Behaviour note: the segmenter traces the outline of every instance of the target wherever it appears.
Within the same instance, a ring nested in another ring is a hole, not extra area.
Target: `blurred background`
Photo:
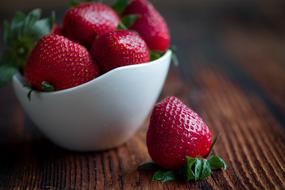
[[[273,102],[272,104],[283,112],[285,111],[285,40],[285,1],[263,0],[214,0],[150,0],[165,18],[171,31],[172,42],[178,49],[177,53],[180,60],[180,65],[179,69],[184,79],[195,89],[195,76],[198,70],[202,68],[215,68],[221,71],[225,71],[231,80],[236,81],[243,88],[250,93],[258,93],[265,101],[270,98]],[[58,23],[60,23],[68,2],[67,0],[0,0],[0,22],[2,23],[4,19],[10,19],[17,10],[27,11],[39,7],[43,9],[46,16],[52,10],[56,11]],[[104,2],[113,3],[107,0]]]

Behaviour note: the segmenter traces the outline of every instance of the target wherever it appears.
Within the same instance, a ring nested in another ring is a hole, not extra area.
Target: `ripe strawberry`
[[[55,24],[54,24],[51,29],[51,32],[49,33],[53,34],[62,35],[62,30],[59,25]]]
[[[24,69],[24,73],[25,77],[30,85],[34,88],[38,90],[46,90],[43,85],[48,84],[53,86],[55,90],[60,90],[69,88],[77,86],[93,79],[99,75],[98,69],[95,64],[86,48],[74,42],[73,42],[62,36],[52,34],[42,37],[36,46],[33,50]]]
[[[136,33],[131,31],[125,30],[118,30],[120,31],[111,32],[104,35],[100,37],[94,41],[92,47],[91,52],[94,58],[98,63],[103,72],[106,72],[117,67],[134,64],[144,63],[149,61],[149,51],[147,46],[144,40]]]
[[[164,19],[163,18],[159,13],[152,5],[151,3],[146,0],[133,0],[126,8],[124,12],[124,15],[128,15],[133,14],[139,15],[139,17],[131,27],[130,29],[136,30],[146,42],[148,46],[151,50],[158,51],[166,51],[169,47],[170,39],[168,29]]]
[[[184,165],[186,156],[196,157],[200,156],[202,157],[208,155],[212,142],[212,135],[207,125],[199,116],[176,97],[168,97],[156,105],[151,116],[149,128],[147,134],[147,145],[150,156],[160,166],[167,169],[177,169]]]
[[[70,9],[65,13],[64,20],[64,24],[63,29],[65,36],[74,41],[80,43],[89,47],[93,41],[96,37],[111,31],[115,31],[120,21],[118,16],[111,8],[104,4],[100,3],[82,3],[77,6]]]

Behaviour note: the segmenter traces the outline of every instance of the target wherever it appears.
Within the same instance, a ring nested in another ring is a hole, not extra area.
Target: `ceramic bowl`
[[[57,145],[70,150],[81,151],[95,151],[107,149],[115,147],[127,141],[139,128],[152,109],[161,91],[168,72],[171,59],[171,51],[167,51],[161,58],[151,62],[135,65],[131,65],[117,68],[106,73],[89,82],[73,88],[54,92],[32,92],[30,102],[27,97],[29,90],[25,85],[23,77],[18,73],[13,78],[13,86],[17,97],[26,113],[45,136]]]

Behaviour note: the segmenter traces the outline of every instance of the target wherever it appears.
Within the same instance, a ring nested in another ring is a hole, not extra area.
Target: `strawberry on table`
[[[115,68],[118,67],[127,65],[144,63],[149,61],[149,51],[147,46],[144,40],[135,32],[130,31],[126,30],[118,30],[120,31],[111,32],[104,35],[100,37],[96,40],[93,43],[91,51],[92,55],[99,65],[103,72],[106,72]]]
[[[125,16],[132,15],[136,15],[139,17],[138,18],[130,28],[131,29],[136,30],[146,42],[149,48],[153,51],[159,51],[163,52],[167,50],[169,47],[170,40],[169,33],[167,25],[165,21],[158,11],[153,7],[151,3],[146,0],[132,0],[128,6],[126,8],[123,14]]]
[[[155,106],[155,107],[151,117],[149,128],[147,135],[147,144],[150,155],[155,162],[165,168],[170,169],[176,169],[182,166],[185,162],[186,156],[196,157],[199,156],[206,156],[209,152],[212,142],[212,135],[206,123],[193,111],[175,97],[170,97]]]
[[[27,81],[34,89],[46,91],[49,90],[60,90],[69,88],[74,87],[89,81],[100,75],[97,67],[86,48],[62,36],[52,34],[42,37],[32,52],[28,59],[28,61],[24,68],[24,74]]]
[[[82,3],[74,7],[69,9],[65,14],[64,19],[63,29],[64,35],[73,41],[77,42],[88,47],[89,47],[95,38],[108,32],[115,31],[120,21],[118,16],[114,10],[108,6],[104,4],[100,3],[88,2],[90,3]]]
[[[154,173],[153,180],[158,181],[169,181],[178,179],[187,181],[194,180],[196,181],[205,179],[212,174],[212,171],[218,169],[226,169],[226,164],[220,157],[210,154],[216,139],[212,141],[212,135],[206,123],[201,118],[199,115],[189,108],[181,101],[175,97],[168,97],[156,105],[151,116],[149,127],[147,134],[147,145],[148,151],[151,157],[156,164],[150,162],[139,167],[139,169],[160,169]]]

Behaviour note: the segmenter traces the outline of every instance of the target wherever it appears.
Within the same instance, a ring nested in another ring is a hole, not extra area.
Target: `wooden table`
[[[137,171],[137,165],[150,160],[145,143],[145,134],[147,129],[148,119],[139,132],[130,140],[119,148],[104,152],[80,153],[66,151],[57,147],[44,138],[31,123],[25,115],[15,98],[11,86],[0,89],[0,189],[138,189],[263,189],[285,189],[285,79],[284,28],[272,27],[267,23],[260,22],[254,17],[245,19],[237,12],[220,9],[216,11],[211,11],[207,8],[200,7],[200,11],[207,10],[207,14],[197,14],[199,8],[187,8],[187,0],[175,8],[174,3],[168,2],[161,6],[161,10],[169,21],[174,43],[179,47],[178,54],[181,63],[179,68],[172,67],[162,93],[161,98],[172,95],[179,97],[188,105],[201,114],[213,132],[220,135],[215,148],[216,153],[224,158],[229,165],[227,172],[217,171],[205,181],[185,183],[177,182],[160,183],[151,181],[151,173]],[[252,11],[250,7],[244,10]],[[228,17],[220,16],[226,14]]]

